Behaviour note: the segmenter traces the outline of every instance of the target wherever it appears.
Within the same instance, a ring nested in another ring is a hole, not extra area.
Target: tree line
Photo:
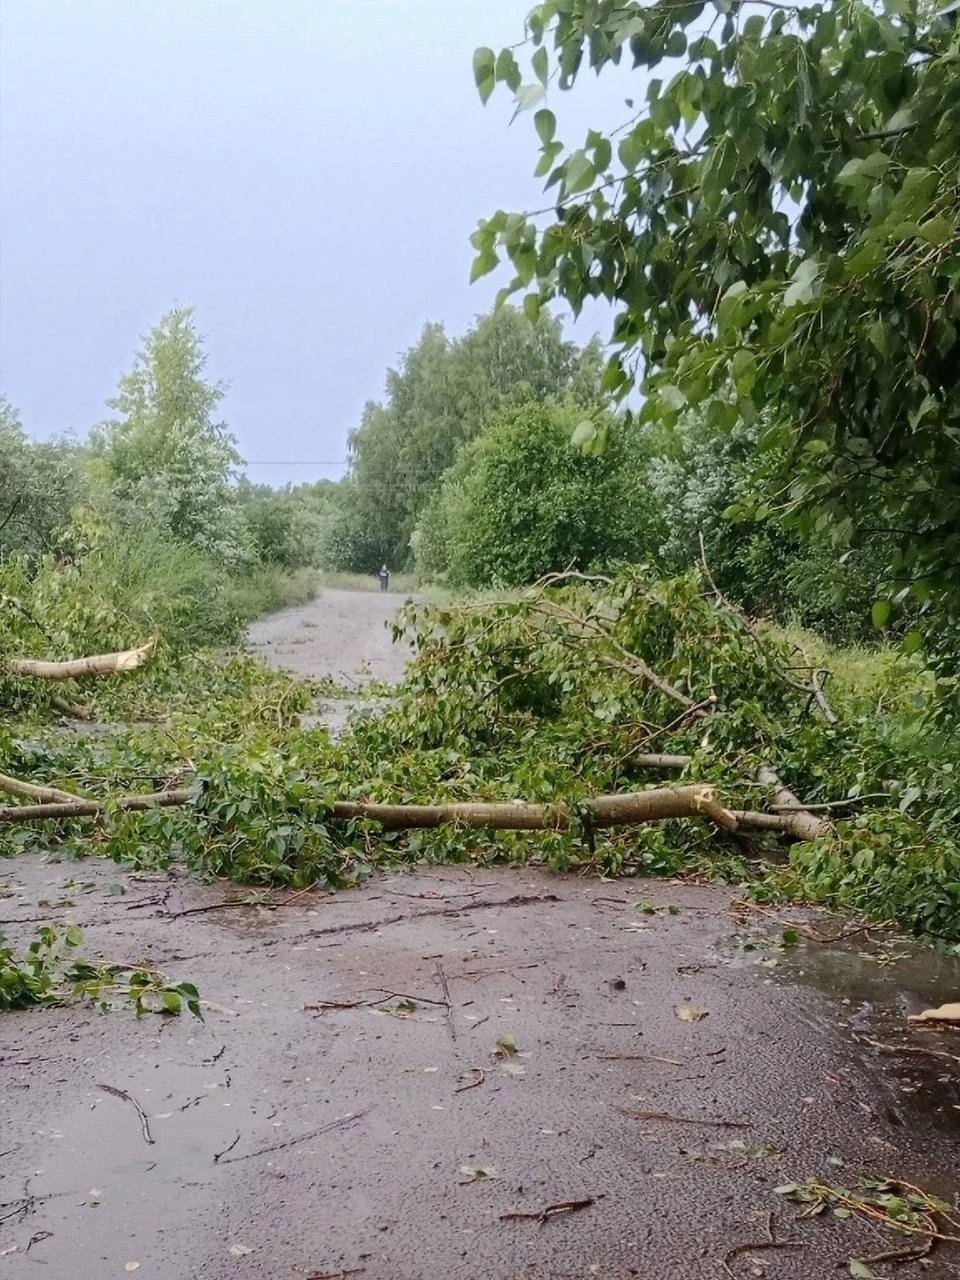
[[[150,332],[107,407],[111,414],[82,443],[30,441],[6,401],[0,419],[0,556],[85,558],[119,582],[153,581],[157,594],[192,602],[201,630],[226,617],[234,631],[251,612],[286,598],[277,585],[302,569],[374,574],[382,563],[459,590],[522,584],[561,569],[603,570],[643,562],[662,575],[683,572],[705,555],[722,591],[749,609],[819,627],[840,639],[868,635],[883,540],[838,542],[813,528],[788,528],[764,498],[755,468],[760,424],[737,423],[724,431],[695,407],[654,423],[635,413],[612,411],[602,388],[604,354],[598,339],[578,346],[546,310],[533,319],[505,303],[454,339],[433,323],[387,375],[384,398],[369,402],[349,440],[349,469],[343,480],[274,488],[247,480],[234,438],[219,415],[224,389],[206,376],[204,346],[190,310],[172,311]]]

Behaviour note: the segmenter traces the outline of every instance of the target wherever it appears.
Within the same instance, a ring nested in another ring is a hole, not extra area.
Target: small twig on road
[[[394,998],[420,1004],[427,1004],[442,1007],[449,1007],[449,1000],[438,1000],[420,995],[380,988],[373,988],[383,994],[383,999],[368,1002],[374,1004],[382,1004],[388,999]]]
[[[151,1134],[147,1116],[143,1108],[135,1098],[123,1089],[101,1082],[98,1086],[101,1090],[128,1102],[136,1110],[140,1123],[141,1130],[144,1141],[150,1145],[154,1145],[155,1141]]]
[[[316,937],[349,932],[373,931],[401,922],[439,916],[455,916],[476,910],[497,910],[505,908],[559,902],[559,895],[548,893],[543,895],[523,894],[500,900],[483,900],[467,903],[457,907],[435,908],[409,914],[397,914],[379,919],[334,925],[312,930],[305,936]]]
[[[769,1212],[767,1218],[767,1239],[759,1242],[747,1242],[734,1246],[725,1253],[721,1263],[724,1273],[735,1280],[735,1273],[729,1264],[733,1259],[743,1254],[761,1250],[778,1249],[793,1249],[806,1247],[803,1242],[793,1240],[781,1241],[776,1240],[775,1217],[773,1213]]]
[[[640,1120],[679,1123],[705,1127],[714,1127],[736,1129],[744,1129],[753,1128],[752,1123],[739,1121],[702,1119],[675,1115],[666,1112],[635,1110],[617,1107],[616,1111],[627,1117]]]
[[[866,1036],[855,1037],[861,1041],[883,1051],[899,1054],[906,1052],[921,1053],[925,1055],[942,1058],[955,1062],[960,1063],[960,1055],[953,1054],[943,1050],[930,1048],[926,1046],[903,1043],[899,1044],[887,1044]]]
[[[457,1034],[452,1004],[451,1005],[449,986],[442,962],[438,959],[436,963],[436,973],[443,992],[446,1008],[446,1020],[452,1041],[456,1042]]]
[[[218,1164],[223,1156],[224,1156],[235,1148],[242,1136],[240,1131],[238,1131],[237,1135],[229,1145],[221,1151],[214,1154],[213,1157],[213,1163]]]
[[[936,1242],[936,1237],[930,1235],[919,1243],[899,1249],[892,1249],[868,1256],[858,1255],[858,1261],[871,1265],[887,1262],[897,1264],[917,1261],[927,1256],[932,1250]]]
[[[464,970],[448,975],[455,980],[483,978],[496,975],[513,975],[517,970],[528,969],[533,969],[541,967],[540,962],[534,962],[517,965],[509,968],[504,968],[480,970]]]
[[[598,1055],[598,1061],[646,1061],[672,1065],[682,1067],[686,1065],[682,1060],[656,1055],[627,1053],[629,1054]]]
[[[322,1001],[310,1004],[306,1004],[302,1007],[305,1011],[316,1012],[322,1014],[331,1010],[335,1011],[346,1010],[368,1006],[373,1002],[363,999],[359,1000],[343,1002],[333,1001]]]
[[[165,913],[166,918],[173,919],[225,909],[239,907],[269,907],[276,904],[271,904],[246,898],[247,899],[229,899],[222,902],[191,907],[182,910]]]
[[[20,1200],[8,1202],[0,1206],[5,1208],[11,1204],[14,1206],[5,1213],[0,1215],[0,1224],[11,1218],[19,1216],[25,1217],[33,1211],[38,1201],[36,1196],[28,1195]]]
[[[509,1212],[499,1215],[499,1220],[503,1221],[528,1219],[537,1221],[541,1226],[550,1218],[578,1211],[592,1206],[595,1202],[593,1196],[583,1199],[560,1202],[546,1206],[543,1210],[530,1212],[518,1211]]]
[[[173,886],[167,885],[164,890],[156,894],[128,903],[124,904],[125,910],[129,911],[143,908],[149,906],[165,906],[171,894]]]
[[[269,905],[275,907],[283,907],[290,904],[316,889],[317,885],[309,885],[296,891],[280,901]],[[319,893],[318,900],[330,897],[330,893]]]
[[[382,996],[376,999],[360,999],[349,1001],[331,1001],[325,1000],[303,1005],[305,1011],[322,1013],[332,1011],[348,1010],[363,1007],[373,1007],[384,1004],[391,999],[406,1001],[414,1005],[427,1004],[450,1009],[449,1001],[434,999],[408,993],[379,988],[372,989],[382,992]]]
[[[474,1023],[470,1027],[471,1030],[475,1029],[484,1023],[489,1021],[490,1015],[486,1015],[479,1019]]]
[[[368,1113],[369,1109],[337,1118],[319,1127],[278,1143],[271,1144],[253,1151],[222,1159],[223,1163],[237,1162],[283,1150],[301,1142],[310,1140],[339,1128],[349,1127],[356,1123]]]
[[[470,1068],[474,1077],[470,1082],[455,1089],[453,1093],[459,1093],[481,1086],[485,1081],[485,1071],[481,1068]]]
[[[343,1278],[365,1273],[366,1267],[358,1267],[360,1268],[344,1269],[335,1271],[321,1272],[313,1272],[306,1276],[304,1280],[343,1280]]]

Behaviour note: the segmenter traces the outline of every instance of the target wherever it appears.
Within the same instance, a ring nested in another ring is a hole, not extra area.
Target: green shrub
[[[452,585],[525,584],[548,572],[571,567],[597,567],[646,556],[650,543],[650,512],[641,469],[627,463],[629,439],[621,424],[605,423],[609,445],[602,456],[590,456],[571,445],[571,437],[584,416],[582,408],[532,403],[503,417],[466,448],[445,479],[441,493],[427,508],[415,544],[424,574],[446,572]]]

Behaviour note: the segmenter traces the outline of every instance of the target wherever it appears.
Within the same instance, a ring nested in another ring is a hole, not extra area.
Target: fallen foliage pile
[[[960,852],[955,833],[960,753],[936,733],[925,704],[926,679],[917,654],[890,659],[869,690],[829,678],[824,666],[744,617],[715,591],[706,571],[659,583],[633,568],[613,578],[555,575],[515,599],[407,610],[396,630],[416,654],[406,679],[381,717],[356,716],[340,741],[297,725],[317,690],[266,670],[246,656],[170,655],[162,643],[144,666],[112,679],[58,684],[59,697],[85,704],[94,686],[98,715],[127,722],[110,733],[66,734],[50,724],[51,686],[4,664],[0,695],[9,707],[0,729],[0,753],[12,802],[0,810],[6,847],[22,848],[55,835],[77,854],[96,851],[143,866],[183,860],[199,875],[295,885],[353,883],[374,865],[424,859],[539,859],[556,868],[580,868],[608,874],[712,872],[753,881],[755,894],[803,896],[866,912],[954,942],[960,935]],[[46,623],[31,600],[0,613],[0,654],[60,660],[42,647]],[[122,651],[143,644],[114,616],[101,629]],[[61,625],[60,650],[72,639]]]

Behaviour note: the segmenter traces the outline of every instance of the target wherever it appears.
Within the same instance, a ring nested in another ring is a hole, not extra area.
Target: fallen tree
[[[156,641],[152,640],[136,648],[61,661],[29,658],[9,658],[2,661],[2,668],[8,674],[22,678],[56,681],[62,681],[93,676],[98,677],[133,670],[143,665],[155,649]]]
[[[12,852],[37,839],[24,831],[30,822],[80,855],[94,851],[150,868],[178,861],[200,876],[293,887],[353,885],[373,867],[410,861],[536,859],[553,869],[622,874],[764,876],[768,895],[784,892],[860,909],[947,937],[960,935],[960,848],[948,823],[927,820],[937,794],[935,778],[898,759],[905,737],[888,731],[893,713],[904,718],[917,705],[919,660],[892,660],[882,694],[871,706],[851,699],[848,674],[831,684],[830,716],[810,689],[824,686],[822,656],[801,680],[792,646],[719,599],[702,576],[658,581],[636,568],[607,579],[560,575],[510,599],[410,609],[399,625],[415,655],[405,678],[375,716],[356,716],[338,739],[296,726],[319,692],[244,657],[163,654],[136,686],[136,715],[157,727],[123,729],[125,691],[119,683],[106,689],[112,729],[96,735],[35,732],[53,700],[29,695],[28,681],[9,680],[11,708],[30,717],[17,737],[0,725],[0,750],[9,802],[0,808],[0,844]],[[789,843],[787,856],[763,861],[775,842]],[[650,787],[657,770],[674,775]],[[953,796],[940,809],[957,812]],[[3,649],[17,651],[12,633]]]
[[[691,818],[706,819],[731,832],[741,827],[768,830],[796,838],[811,838],[810,829],[797,821],[813,815],[728,810],[716,800],[715,788],[701,784],[599,796],[573,806],[561,803],[545,804],[522,802],[463,802],[431,805],[393,804],[359,801],[334,801],[327,812],[332,820],[371,822],[386,832],[451,826],[455,828],[498,831],[565,831],[638,826],[668,820]],[[40,787],[0,774],[0,790],[38,800],[35,804],[0,806],[0,823],[104,816],[112,810],[124,812],[191,805],[197,801],[197,791],[182,788],[141,795],[123,795],[106,801],[88,800],[52,787]],[[823,835],[831,829],[829,822],[819,821],[816,834]]]

